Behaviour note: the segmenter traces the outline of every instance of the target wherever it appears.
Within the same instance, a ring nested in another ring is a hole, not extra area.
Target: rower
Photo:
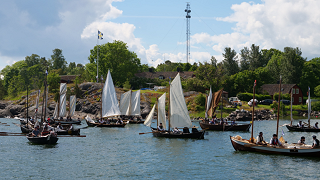
[[[305,145],[305,137],[303,135],[300,140],[298,142],[299,145]]]
[[[196,133],[199,132],[197,128],[195,127],[197,126],[193,126],[192,129],[192,133]]]
[[[282,146],[281,142],[278,140],[277,135],[278,134],[273,134],[273,138],[271,138],[270,143],[271,146]]]
[[[37,125],[33,131],[32,130],[32,135],[33,137],[37,137],[38,136],[40,132],[39,131],[38,127]]]
[[[257,139],[256,145],[257,144],[262,145],[266,145],[266,141],[265,143],[263,136],[263,132],[260,132],[256,139]]]
[[[164,131],[164,129],[162,123],[160,123],[158,127],[158,131]]]
[[[318,122],[316,122],[314,126],[316,129],[319,129],[318,124]]]
[[[181,132],[176,126],[173,131],[175,134],[180,134]]]
[[[300,122],[297,124],[298,127],[303,128],[303,126],[302,121],[298,121]]]
[[[312,148],[319,148],[319,141],[316,137],[315,135],[311,136],[313,137],[313,141]]]

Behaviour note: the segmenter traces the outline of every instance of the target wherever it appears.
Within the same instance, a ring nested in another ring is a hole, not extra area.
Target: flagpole
[[[98,84],[98,63],[99,53],[98,55],[99,49],[99,31],[98,29],[98,33],[97,46],[97,77],[96,75],[97,82]]]

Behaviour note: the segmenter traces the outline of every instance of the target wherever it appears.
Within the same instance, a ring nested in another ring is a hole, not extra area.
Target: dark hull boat
[[[198,139],[204,139],[204,135],[205,131],[202,130],[197,132],[188,133],[180,132],[182,133],[177,133],[166,131],[159,131],[155,128],[151,128],[153,136],[156,137],[174,138],[181,138]]]
[[[75,129],[73,130],[61,130],[55,132],[59,135],[80,135],[80,129]]]
[[[22,133],[28,133],[32,132],[33,129],[31,128],[29,128],[24,125],[20,125],[20,126]]]
[[[249,131],[249,130],[251,126],[251,124],[245,124],[229,125],[225,125],[213,124],[209,124],[209,122],[205,122],[201,121],[202,122],[199,122],[201,128],[207,130],[224,131]]]
[[[252,143],[248,140],[242,139],[242,138],[238,136],[234,137],[230,136],[230,139],[233,146],[236,151],[243,151],[258,152],[270,154],[293,155],[291,156],[305,156],[320,157],[320,148],[316,148],[312,149],[310,145],[287,144],[286,145],[285,143],[283,147],[276,147],[268,145],[258,145],[254,143]]]
[[[297,126],[286,125],[287,129],[290,131],[305,132],[320,132],[320,129],[313,128],[303,127],[302,128]]]
[[[130,124],[142,124],[145,122],[141,120],[126,120],[124,121]]]
[[[55,124],[57,124],[61,123],[62,125],[69,124],[76,124],[81,125],[81,121],[79,120],[80,121],[76,120],[66,121],[55,120]]]
[[[123,127],[127,124],[126,123],[118,124],[114,123],[106,124],[102,123],[90,122],[87,120],[86,121],[87,125],[90,127],[95,127],[93,126],[102,127]]]
[[[29,135],[28,134],[27,138],[31,143],[36,144],[56,144],[58,140],[58,138],[54,136],[50,135],[35,137],[33,137]]]

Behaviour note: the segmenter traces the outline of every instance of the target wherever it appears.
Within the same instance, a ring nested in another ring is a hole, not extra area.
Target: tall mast
[[[100,116],[102,120],[102,102],[103,98],[102,100],[103,92],[103,81],[101,84],[101,96],[100,100],[101,98],[100,109]]]
[[[278,136],[279,121],[279,117],[280,107],[280,103],[281,89],[281,74],[280,77],[279,86],[279,90],[278,105],[278,109],[277,118],[277,122],[276,135]]]
[[[47,100],[48,99],[47,96],[48,96],[47,91],[47,82],[48,68],[47,69],[45,75],[45,87],[44,91],[45,101],[44,110],[44,114],[43,121],[40,122],[44,122],[46,115]]]
[[[27,105],[27,128],[28,126],[28,84],[27,87],[27,103],[26,101]]]
[[[291,103],[290,113],[290,117],[291,121],[290,126],[292,126],[293,121],[292,108],[293,92],[292,93],[293,89],[292,87],[291,92],[291,99],[290,103]]]
[[[222,90],[221,101],[222,102],[221,109],[221,120],[224,120],[222,119],[222,115],[223,103],[223,92]]]
[[[308,126],[310,129],[310,119],[311,105],[310,92],[310,87],[308,87]]]
[[[256,80],[255,80],[253,88],[253,104],[252,117],[251,132],[251,142],[253,143],[254,142],[253,139],[253,132],[254,118],[254,113],[255,99],[255,92]]]
[[[157,109],[158,109],[157,118],[157,128],[159,124],[159,122],[158,124],[159,118],[159,110],[158,97],[157,98],[156,103],[158,104]]]
[[[170,107],[171,109],[170,104],[170,95],[171,95],[170,91],[171,87],[170,88],[171,84],[171,80],[169,80],[169,94],[168,107],[169,107],[168,110],[168,131],[170,134],[170,116],[171,118],[170,111]]]

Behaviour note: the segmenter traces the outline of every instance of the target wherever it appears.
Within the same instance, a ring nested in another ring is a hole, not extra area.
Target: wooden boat
[[[252,122],[252,127],[251,136],[250,140],[242,139],[243,138],[239,136],[231,137],[230,135],[230,139],[233,146],[236,151],[242,151],[259,152],[271,154],[291,155],[298,156],[307,156],[320,157],[320,148],[312,148],[312,146],[308,145],[288,144],[284,141],[285,140],[281,141],[282,137],[280,137],[279,141],[282,142],[283,146],[271,146],[270,144],[262,145],[257,145],[253,137],[253,124]],[[281,92],[281,77],[280,75],[279,91],[278,110],[276,134],[278,135],[279,121],[280,100]],[[253,100],[255,97],[255,86],[256,82],[254,83],[253,94]],[[253,112],[254,114],[254,110],[253,108]]]
[[[26,126],[28,125],[20,125],[21,131],[23,133],[28,133],[32,132],[33,129],[29,127]]]
[[[224,125],[216,124],[210,124],[209,121],[203,120],[199,122],[201,128],[206,130],[225,131],[249,131],[251,124],[235,124],[234,125],[228,124],[222,124]],[[223,89],[221,89],[212,95],[211,86],[210,88],[210,92],[206,99],[206,109],[205,118],[211,117],[213,116],[221,98],[222,97]],[[222,118],[222,109],[221,111],[221,120]],[[222,103],[224,102],[222,101],[221,101]]]
[[[34,137],[33,138],[30,134],[26,136],[29,141],[34,144],[56,144],[58,140],[58,137],[56,136],[52,136],[54,135],[49,134],[45,136]]]
[[[90,127],[96,127],[94,126],[101,127],[125,127],[126,123],[119,124],[115,123],[111,123],[109,124],[105,123],[101,123],[93,121],[87,114],[86,121],[87,125]]]
[[[67,120],[61,120],[63,121],[59,120],[55,120],[55,124],[60,124],[58,123],[65,124],[76,124],[80,125],[81,124],[81,120],[73,120],[69,121]]]
[[[207,121],[202,121],[200,122],[199,123],[201,128],[204,129],[208,130],[223,131],[249,131],[251,124],[237,124],[233,125],[227,124],[223,125],[217,124],[211,124]]]
[[[192,123],[188,111],[185,101],[181,85],[180,74],[178,73],[174,80],[170,83],[169,94],[169,104],[168,131],[160,131],[156,128],[151,127],[152,133],[154,137],[173,138],[185,138],[204,139],[204,135],[205,131],[201,130],[201,132],[194,128],[190,134],[189,129],[192,125]],[[165,102],[166,94],[163,94],[158,100],[158,101],[153,107],[151,111],[147,117],[144,123],[145,125],[150,127],[152,122],[152,118],[155,110],[156,104],[158,104],[158,113],[157,124],[158,126],[161,122],[165,130],[166,129]],[[177,133],[170,131],[170,127],[183,127],[184,131]]]
[[[290,126],[288,123],[286,126],[289,131],[304,132],[320,132],[320,129],[314,128],[316,127],[311,127],[310,125],[310,121],[311,117],[310,116],[311,111],[311,107],[310,90],[310,86],[308,89],[308,122],[307,126],[300,127],[297,125],[292,125],[293,119],[291,116],[291,121]],[[291,115],[292,113],[292,105],[291,106]],[[292,103],[292,101],[290,102]],[[292,90],[291,91],[292,93]]]
[[[310,145],[287,144],[284,144],[284,147],[276,147],[268,145],[258,145],[247,140],[243,139],[239,136],[234,137],[230,136],[230,139],[233,146],[236,151],[243,151],[258,152],[272,154],[290,155],[299,156],[307,156],[320,157],[320,148],[316,148],[312,149]]]

